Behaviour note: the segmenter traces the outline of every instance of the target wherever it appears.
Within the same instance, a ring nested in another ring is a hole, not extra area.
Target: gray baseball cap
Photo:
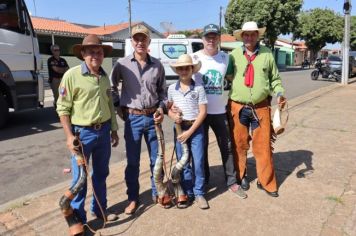
[[[220,35],[220,30],[218,26],[214,24],[209,24],[205,26],[203,30],[203,36],[204,36],[210,33],[214,33]]]

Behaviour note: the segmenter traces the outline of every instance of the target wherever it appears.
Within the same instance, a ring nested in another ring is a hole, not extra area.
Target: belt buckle
[[[101,129],[102,125],[101,123],[98,123],[93,125],[93,129],[97,131]]]

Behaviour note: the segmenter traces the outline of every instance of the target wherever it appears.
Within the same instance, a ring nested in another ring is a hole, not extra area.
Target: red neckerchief
[[[245,85],[248,87],[253,87],[254,81],[254,68],[252,62],[255,59],[257,55],[256,53],[251,56],[248,55],[246,51],[245,52],[244,54],[248,62],[248,63],[245,70],[244,74],[245,78]]]

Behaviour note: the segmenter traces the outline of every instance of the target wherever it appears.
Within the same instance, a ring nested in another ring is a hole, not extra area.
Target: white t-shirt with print
[[[207,97],[208,101],[207,110],[207,114],[222,114],[226,112],[226,108],[227,100],[223,95],[224,79],[227,69],[229,60],[229,55],[223,51],[219,51],[215,56],[211,56],[204,54],[203,50],[199,50],[201,51],[196,52],[191,55],[194,61],[200,60],[202,64],[201,68],[198,73],[193,75],[193,79],[199,84],[203,84]]]

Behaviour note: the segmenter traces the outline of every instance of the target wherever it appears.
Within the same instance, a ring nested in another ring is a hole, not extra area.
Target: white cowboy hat
[[[260,28],[258,28],[257,23],[252,21],[251,22],[247,22],[243,24],[242,29],[236,30],[233,33],[233,34],[237,40],[242,41],[242,33],[248,31],[258,31],[260,37],[265,33],[266,29],[266,27]]]
[[[198,72],[200,70],[201,66],[201,62],[199,60],[197,63],[193,63],[193,61],[190,55],[186,54],[181,54],[178,59],[175,63],[171,63],[170,65],[172,69],[175,73],[177,73],[176,70],[177,67],[189,66],[193,66],[193,74]]]

